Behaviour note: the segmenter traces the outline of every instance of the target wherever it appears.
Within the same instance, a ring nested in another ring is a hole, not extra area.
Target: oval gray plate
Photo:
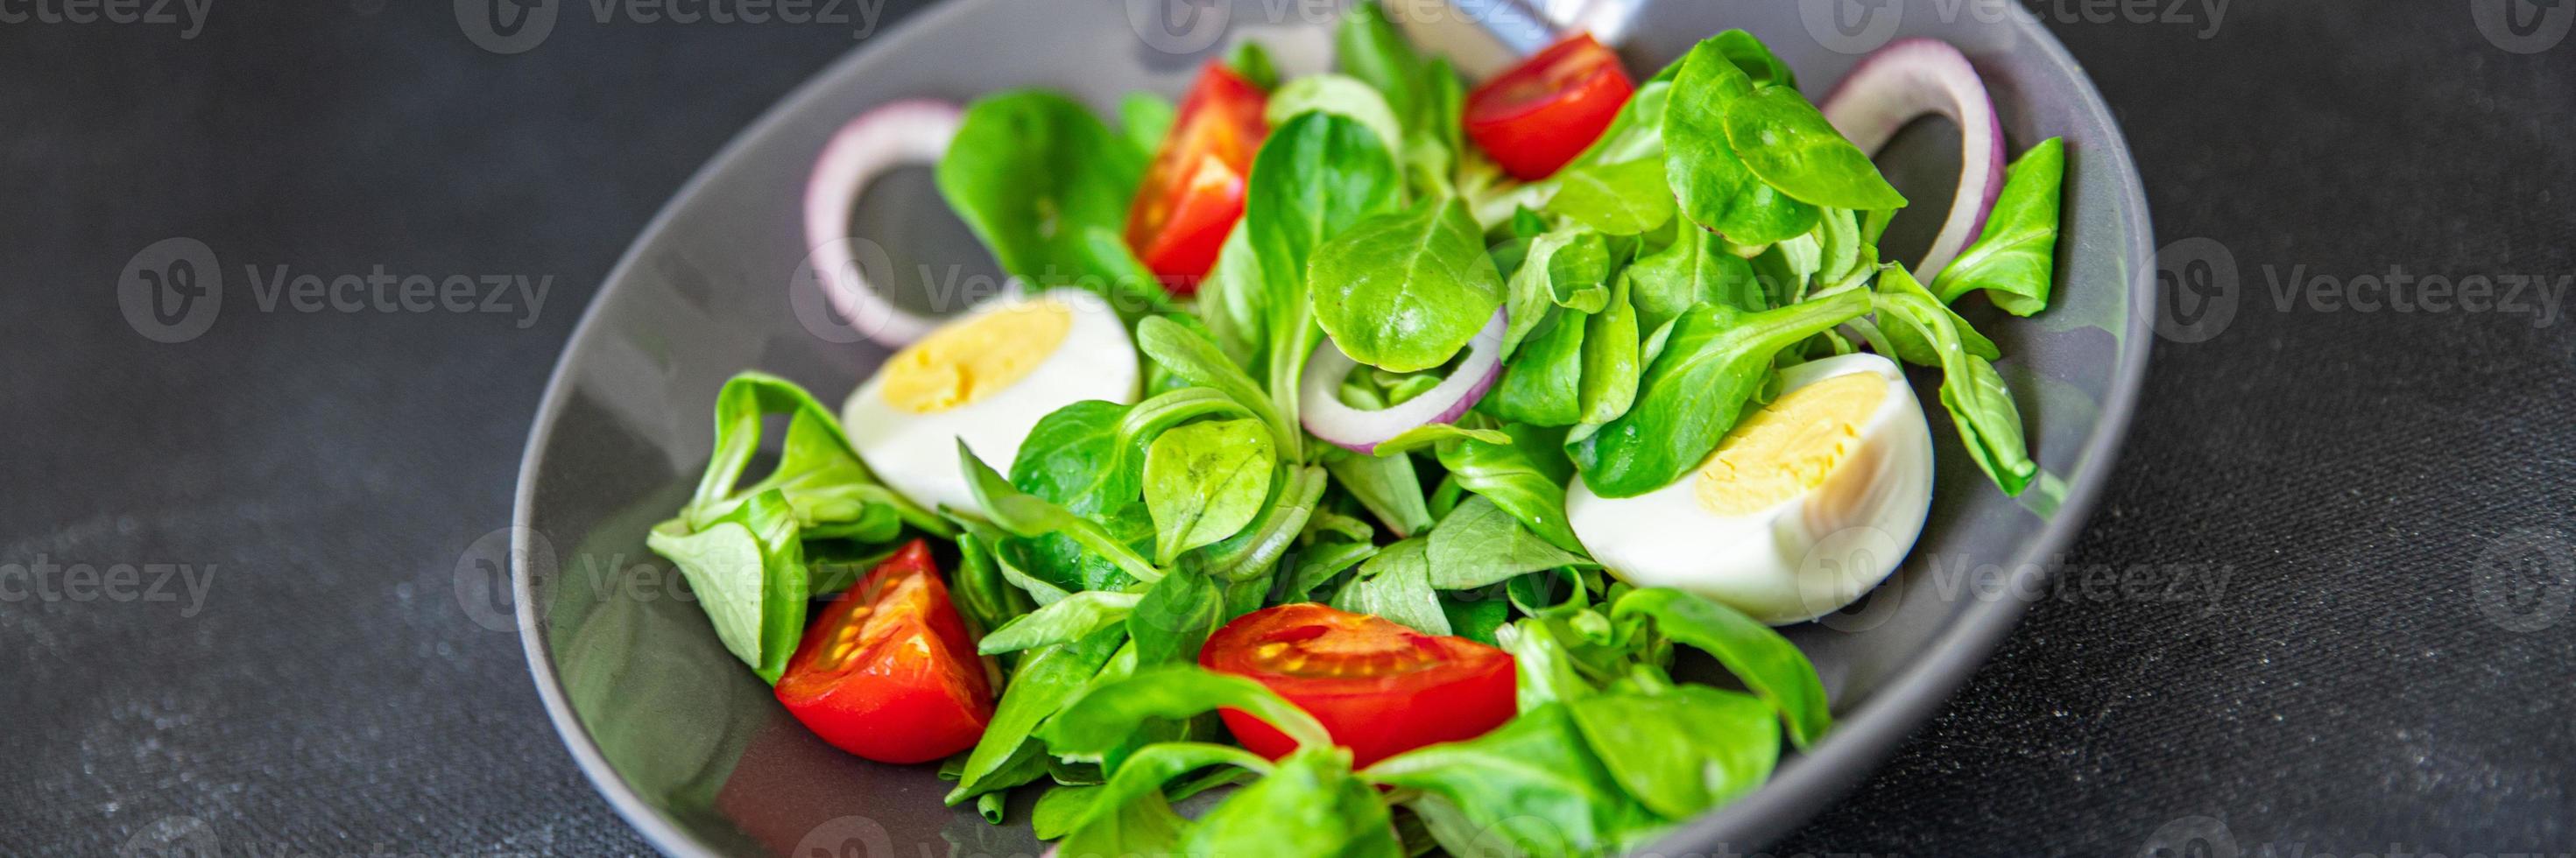
[[[711,448],[710,402],[727,376],[750,367],[788,376],[835,403],[884,356],[822,310],[805,267],[800,188],[821,144],[847,118],[887,100],[926,96],[960,100],[1015,85],[1062,88],[1107,112],[1130,89],[1178,94],[1196,65],[1246,36],[1270,43],[1289,72],[1321,71],[1330,58],[1330,20],[1302,17],[1325,4],[1252,0],[1181,23],[1134,17],[1123,0],[951,0],[908,20],[818,76],[720,152],[645,231],[594,300],[557,366],[525,451],[515,510],[516,608],[534,681],[569,750],[612,805],[660,848],[674,854],[913,854],[925,847],[972,855],[1033,855],[1025,789],[1004,827],[944,807],[932,767],[880,767],[816,741],[771,701],[768,688],[724,650],[671,568],[644,548],[646,529],[678,508]],[[2065,50],[2016,5],[1822,0],[1661,0],[1646,7],[1624,49],[1633,69],[1651,73],[1701,37],[1739,26],[1765,39],[1798,71],[1809,93],[1823,93],[1868,50],[1896,36],[1934,36],[1961,46],[1985,73],[2015,151],[2050,136],[2067,137],[2071,161],[2055,306],[2028,321],[1968,310],[2011,358],[2000,365],[2018,399],[2045,478],[2020,499],[2004,497],[1965,460],[1944,420],[1934,420],[1940,461],[1934,516],[1905,569],[1859,606],[1788,632],[1819,666],[1840,721],[1817,747],[1788,759],[1760,792],[1677,829],[1663,852],[1756,851],[1848,788],[1945,699],[2004,635],[2082,523],[2114,460],[2148,357],[2155,304],[2154,247],[2140,182],[2110,112]],[[935,305],[990,287],[993,271],[917,170],[880,186],[860,209],[855,232],[889,251],[886,271],[920,272]],[[1947,200],[1957,141],[1944,128],[1912,128],[1880,160],[1915,200]],[[1897,222],[1889,247],[1920,246],[1944,204],[1925,204]],[[1915,378],[1927,402],[1938,379]]]

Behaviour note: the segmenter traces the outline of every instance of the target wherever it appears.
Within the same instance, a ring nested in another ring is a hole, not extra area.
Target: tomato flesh
[[[1615,53],[1586,34],[1578,34],[1549,47],[1476,89],[1465,104],[1464,127],[1466,134],[1513,177],[1536,181],[1552,175],[1598,140],[1636,90]]]
[[[974,745],[993,714],[991,686],[974,641],[941,580],[924,541],[916,540],[884,562],[839,598],[807,632],[774,690],[777,698],[804,726],[835,747],[874,761],[908,764],[941,759]]]
[[[1350,749],[1358,767],[1425,745],[1473,738],[1503,724],[1515,715],[1515,661],[1507,652],[1463,638],[1428,635],[1376,616],[1346,612],[1312,603],[1275,606],[1240,617],[1217,631],[1201,651],[1200,663],[1210,670],[1253,678],[1317,718],[1338,744]],[[1295,741],[1247,713],[1223,708],[1221,717],[1243,747],[1276,760],[1295,749]]]
[[[1268,131],[1266,119],[1267,94],[1218,62],[1207,65],[1184,101],[1173,126],[1152,163],[1130,213],[1126,234],[1129,244],[1172,294],[1188,296],[1213,268],[1226,236],[1243,214],[1251,162]]]

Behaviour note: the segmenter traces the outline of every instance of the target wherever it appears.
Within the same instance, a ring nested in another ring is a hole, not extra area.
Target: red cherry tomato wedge
[[[1555,173],[1601,137],[1636,89],[1615,53],[1586,34],[1578,34],[1547,48],[1472,91],[1463,112],[1465,133],[1513,177],[1537,181]]]
[[[832,745],[869,760],[905,764],[938,760],[974,745],[993,715],[992,689],[974,641],[939,576],[926,543],[917,539],[884,562],[835,602],[808,631],[775,688],[775,696],[802,724]]]
[[[1243,214],[1247,182],[1253,158],[1269,131],[1266,120],[1267,94],[1220,63],[1209,63],[1182,104],[1173,127],[1151,165],[1132,207],[1126,231],[1128,243],[1171,292],[1184,297],[1194,293],[1200,280],[1213,268],[1226,236]]]
[[[1359,767],[1420,746],[1474,738],[1508,721],[1515,713],[1515,661],[1507,652],[1463,638],[1430,636],[1382,618],[1309,603],[1275,606],[1240,617],[1218,630],[1201,650],[1200,663],[1210,670],[1253,678],[1317,718],[1337,742],[1351,750]],[[1295,741],[1246,713],[1224,708],[1220,716],[1245,748],[1275,760],[1295,749]]]

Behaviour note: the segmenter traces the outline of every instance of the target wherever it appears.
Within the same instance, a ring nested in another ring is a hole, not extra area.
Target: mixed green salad
[[[1786,748],[1806,748],[1832,729],[1826,689],[1804,654],[1772,628],[1839,610],[1888,576],[1920,533],[1931,498],[1932,436],[1901,366],[1939,373],[1939,400],[1967,455],[2004,493],[2021,493],[2038,475],[1994,345],[1952,308],[1970,299],[2025,317],[2050,297],[2065,151],[2049,139],[2006,165],[1973,69],[1945,44],[1898,42],[1819,109],[1784,63],[1744,31],[1720,33],[1640,84],[1608,49],[1581,35],[1475,86],[1361,2],[1338,27],[1336,72],[1288,77],[1256,43],[1207,66],[1184,102],[1134,94],[1108,123],[1067,95],[1032,89],[861,120],[835,146],[927,139],[946,200],[1024,289],[947,321],[881,325],[902,347],[836,411],[787,380],[746,372],[718,394],[714,456],[690,501],[649,540],[684,572],[723,644],[772,685],[786,709],[829,743],[875,761],[940,764],[949,802],[1057,841],[1061,854],[1421,855],[1596,854],[1634,848],[1763,784]],[[1927,111],[1950,112],[1971,138],[1951,240],[1917,268],[1883,261],[1878,242],[1906,200],[1857,144]],[[859,314],[893,312],[851,273],[835,299]],[[746,484],[765,426],[785,426],[772,472]],[[1004,819],[1009,794],[1042,790],[1030,819]],[[1958,100],[1909,106],[1924,91]]]

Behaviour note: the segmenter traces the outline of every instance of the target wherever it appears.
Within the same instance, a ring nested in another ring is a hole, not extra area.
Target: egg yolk
[[[944,327],[895,354],[883,368],[882,397],[894,408],[914,414],[936,413],[967,405],[1007,388],[1029,374],[1055,352],[1067,336],[1073,321],[1073,309],[1062,301],[1040,300],[988,313]]]
[[[1859,448],[1861,430],[1887,397],[1887,379],[1873,372],[1853,372],[1817,381],[1791,391],[1738,423],[1699,471],[1695,497],[1710,513],[1726,516],[1743,515],[1765,510],[1815,489]]]

